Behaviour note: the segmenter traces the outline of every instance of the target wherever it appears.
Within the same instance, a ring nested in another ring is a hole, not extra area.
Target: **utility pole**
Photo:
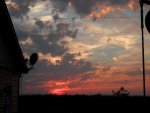
[[[141,14],[141,24],[142,38],[142,57],[143,71],[143,96],[146,97],[146,89],[145,76],[145,56],[144,43],[144,29],[143,16],[143,5],[145,4],[150,5],[150,1],[148,0],[140,0]]]
[[[140,1],[141,13],[141,24],[142,38],[142,60],[143,74],[143,96],[146,97],[146,93],[145,80],[145,56],[144,43],[144,29],[143,16],[143,3],[144,5],[143,0]]]

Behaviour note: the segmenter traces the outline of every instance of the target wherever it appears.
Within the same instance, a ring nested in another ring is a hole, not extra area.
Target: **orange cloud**
[[[120,8],[113,8],[112,6],[108,5],[109,6],[105,6],[101,8],[102,7],[97,8],[99,9],[94,11],[94,9],[90,15],[88,16],[94,18],[92,19],[96,18],[94,19],[99,18],[106,15],[111,12],[114,11],[118,10]]]
[[[117,12],[123,10],[123,7],[119,6],[115,6],[115,7],[111,5],[107,5],[103,6],[98,6],[96,10],[95,11],[95,7],[89,16],[87,17],[90,17],[94,19],[100,18],[112,12]]]
[[[136,0],[130,0],[129,4],[128,5],[129,8],[133,10],[137,9],[138,6]]]
[[[59,65],[60,61],[61,63],[62,57],[58,56],[53,57],[51,54],[45,54],[45,55],[40,52],[38,54],[40,62],[42,60],[46,60],[47,62],[51,64],[52,63],[54,65]]]
[[[12,3],[8,4],[10,8],[15,10],[18,11],[20,10],[20,6],[16,3]]]
[[[71,83],[73,81],[49,81],[43,84],[45,85],[43,86],[48,87],[65,87]]]
[[[94,6],[93,10],[89,16],[87,17],[92,17],[94,19],[100,18],[112,12],[116,12],[121,11],[126,7],[122,5],[117,5],[119,6],[115,5],[116,6],[110,5],[106,5],[102,6],[98,4],[96,4],[96,6]],[[128,4],[127,3],[128,8],[132,9],[133,10],[137,9],[138,6],[136,1],[134,0],[130,0]],[[96,7],[96,9],[94,8]]]

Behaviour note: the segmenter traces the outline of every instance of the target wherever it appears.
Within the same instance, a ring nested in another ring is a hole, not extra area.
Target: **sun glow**
[[[60,95],[64,95],[66,91],[70,90],[70,89],[66,87],[67,88],[63,88],[53,89],[48,92],[51,94],[52,94],[60,96]]]

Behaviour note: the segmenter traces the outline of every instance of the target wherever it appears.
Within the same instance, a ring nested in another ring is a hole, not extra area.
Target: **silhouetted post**
[[[142,56],[143,70],[143,94],[145,98],[146,96],[145,83],[145,57],[144,52],[145,54],[144,47],[144,29],[143,16],[143,1],[142,0],[140,1],[141,13],[141,24],[142,38]]]
[[[144,29],[143,16],[143,5],[145,4],[150,5],[150,1],[148,0],[140,0],[141,14],[141,24],[142,38],[142,55],[143,69],[143,91],[144,97],[146,97],[146,93],[145,80],[145,57],[144,52],[145,54],[144,49]]]

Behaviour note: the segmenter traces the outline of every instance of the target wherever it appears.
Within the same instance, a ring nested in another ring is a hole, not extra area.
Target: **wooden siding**
[[[14,52],[10,50],[10,46],[7,44],[9,44],[1,32],[0,30],[0,113],[6,113],[6,102],[5,98],[4,91],[3,91],[6,86],[11,86],[12,88],[12,104],[11,102],[12,106],[12,112],[15,113],[18,111],[18,103],[19,87],[18,89],[19,85],[19,78],[20,76],[19,71],[17,74],[17,68],[15,64],[16,60],[14,60],[13,53]]]
[[[6,103],[8,102],[6,102],[8,98],[5,97],[7,97],[9,93],[6,93],[7,90],[5,88],[9,86],[11,86],[11,100],[10,98],[8,99],[12,101],[11,102],[8,106],[10,105],[11,106],[12,104],[12,113],[16,113],[18,110],[18,104],[19,86],[19,82],[20,74],[23,73],[28,73],[28,70],[26,65],[24,61],[24,57],[23,57],[21,49],[19,45],[18,41],[13,25],[9,14],[4,0],[0,0],[0,113],[6,113]]]
[[[7,86],[11,86],[12,88],[12,93],[11,91],[12,95],[12,104],[11,102],[12,106],[12,113],[17,113],[18,111],[18,104],[19,88],[19,75],[15,74],[17,73],[8,72],[8,70],[3,70],[5,69],[0,68],[0,113],[5,113],[6,110],[6,106],[4,94],[4,88]]]
[[[0,33],[0,66],[3,67],[7,68],[11,70],[15,70],[16,66],[15,68],[15,63],[11,54],[8,43],[7,41],[2,38],[4,38]]]

